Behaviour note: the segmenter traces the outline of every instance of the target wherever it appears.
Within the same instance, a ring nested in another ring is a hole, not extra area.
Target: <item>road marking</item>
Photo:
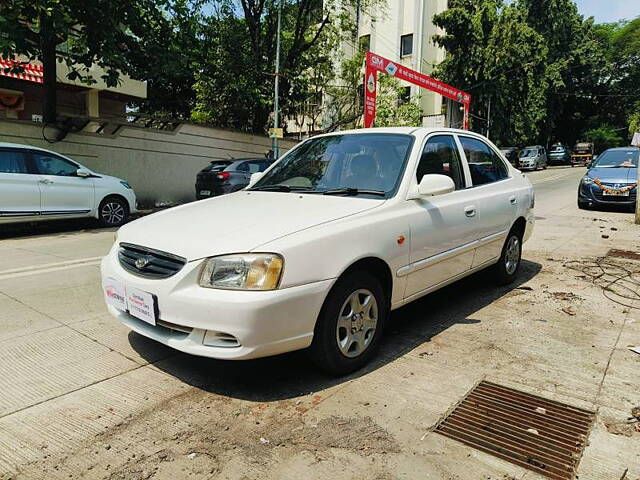
[[[81,267],[99,265],[103,257],[90,257],[86,258],[40,265],[0,271],[0,280],[8,279],[41,274]]]

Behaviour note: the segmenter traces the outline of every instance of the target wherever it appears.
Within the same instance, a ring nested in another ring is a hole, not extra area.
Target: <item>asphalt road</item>
[[[627,479],[640,478],[640,434],[624,423],[633,405],[640,404],[636,382],[640,356],[629,351],[627,345],[640,344],[639,310],[604,297],[602,289],[568,266],[602,256],[611,248],[640,250],[637,232],[629,214],[614,212],[582,212],[576,208],[576,188],[584,168],[552,168],[527,174],[536,187],[537,231],[525,250],[522,273],[514,286],[497,289],[481,273],[396,312],[379,357],[370,368],[344,379],[330,379],[314,371],[301,353],[248,362],[221,362],[182,355],[128,331],[106,314],[100,286],[98,261],[113,244],[114,231],[87,228],[89,223],[53,224],[31,230],[0,231],[0,443],[0,478],[398,478],[469,479],[538,478],[535,474],[435,434],[432,427],[475,383],[484,378],[599,412],[579,470],[580,478],[619,479],[628,468]]]

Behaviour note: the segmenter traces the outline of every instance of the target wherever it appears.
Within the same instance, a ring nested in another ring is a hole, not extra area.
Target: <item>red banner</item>
[[[468,116],[471,99],[470,94],[444,83],[429,76],[408,68],[371,52],[367,52],[366,59],[365,92],[365,119],[364,124],[366,129],[372,126],[375,118],[375,102],[376,94],[375,90],[376,82],[376,72],[381,72],[437,93],[447,98],[463,104],[465,109],[464,116],[464,128],[468,129]],[[373,84],[373,91],[370,91],[369,86]],[[373,102],[373,107],[370,106],[370,102]]]
[[[366,68],[364,89],[365,93],[364,106],[364,128],[372,128],[376,115],[377,82],[377,71],[374,69],[367,63],[367,68]]]

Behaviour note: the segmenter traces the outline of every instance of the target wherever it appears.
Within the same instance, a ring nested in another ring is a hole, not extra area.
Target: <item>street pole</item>
[[[635,224],[636,224],[640,225],[640,158],[639,160],[639,164],[637,169],[638,173],[636,191],[636,205]]]
[[[491,111],[491,96],[489,96],[488,104],[487,123],[487,133],[486,135],[487,139],[490,139],[490,131]]]
[[[281,25],[282,0],[278,0],[277,28],[276,47],[275,72],[275,81],[274,104],[274,129],[279,129],[279,83],[280,61],[280,47]],[[279,149],[278,140],[276,132],[278,130],[274,130],[272,137],[272,148],[274,159],[279,159]]]

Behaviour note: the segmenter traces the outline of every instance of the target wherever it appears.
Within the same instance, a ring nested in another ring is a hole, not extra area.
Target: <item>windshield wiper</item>
[[[318,192],[324,195],[342,195],[355,196],[360,194],[364,194],[382,196],[386,196],[386,192],[381,190],[360,189],[356,188],[336,188]]]
[[[283,192],[300,191],[309,190],[309,187],[300,187],[284,185],[265,185],[251,188],[250,190],[255,191],[268,191]]]

